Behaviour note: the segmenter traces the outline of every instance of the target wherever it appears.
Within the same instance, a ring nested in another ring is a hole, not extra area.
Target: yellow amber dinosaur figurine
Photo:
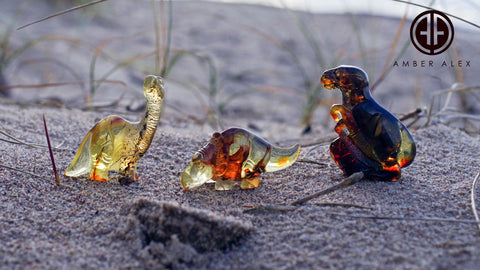
[[[192,161],[183,172],[181,176],[181,183],[185,190],[191,189],[202,185],[210,179],[216,181],[215,190],[230,190],[235,182],[241,181],[240,186],[243,189],[251,189],[259,186],[259,174],[263,172],[272,172],[284,169],[292,165],[297,159],[300,152],[300,146],[298,145],[286,149],[273,146],[263,139],[243,129],[237,128],[231,128],[221,133],[215,132],[212,137],[209,143],[193,155]]]
[[[156,76],[150,75],[145,78],[143,86],[144,95],[147,99],[147,104],[144,118],[139,123],[132,123],[118,116],[108,116],[96,124],[87,134],[81,144],[71,164],[65,172],[65,176],[77,177],[88,172],[90,173],[90,179],[102,181],[108,181],[108,171],[120,171],[120,176],[119,183],[124,184],[132,183],[139,178],[136,173],[136,167],[137,163],[149,147],[153,139],[159,120],[161,111],[162,101],[165,95],[164,82],[162,78]]]

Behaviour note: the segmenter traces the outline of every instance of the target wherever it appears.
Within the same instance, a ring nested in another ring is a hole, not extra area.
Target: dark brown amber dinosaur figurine
[[[119,183],[128,184],[134,182],[138,177],[136,173],[136,167],[138,162],[149,147],[156,131],[160,116],[163,98],[165,94],[164,83],[162,78],[157,76],[150,75],[145,78],[143,88],[144,94],[147,99],[147,106],[144,118],[140,121],[136,123],[132,123],[118,116],[109,116],[103,119],[94,126],[87,134],[81,144],[71,164],[65,172],[65,176],[76,177],[89,172],[91,180],[108,181],[108,171],[120,171]]]
[[[334,104],[329,112],[337,124],[334,130],[340,135],[330,146],[331,156],[345,174],[350,175],[356,172],[363,172],[366,179],[386,181],[397,181],[401,175],[400,168],[405,167],[412,163],[416,153],[416,147],[413,139],[407,128],[394,116],[375,101],[371,96],[367,74],[362,69],[352,66],[343,65],[324,72],[321,78],[321,83],[328,89],[340,88],[343,98],[343,105]]]
[[[300,146],[296,145],[290,148],[280,148],[273,146],[263,139],[243,129],[237,128],[231,128],[220,133],[215,132],[212,137],[209,143],[200,150],[195,153],[190,164],[186,167],[181,176],[181,183],[185,190],[191,189],[202,185],[210,180],[215,180],[215,190],[230,190],[235,182],[240,182],[241,189],[249,189],[259,187],[259,175],[263,172],[271,172],[281,170],[290,166],[296,161],[300,152]]]

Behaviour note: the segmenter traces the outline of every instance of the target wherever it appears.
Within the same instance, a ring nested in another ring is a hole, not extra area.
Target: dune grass
[[[72,75],[76,81],[38,84],[38,88],[76,84],[87,84],[89,88],[85,103],[92,108],[92,103],[100,87],[106,83],[126,83],[116,80],[109,80],[110,76],[116,72],[125,68],[132,68],[132,63],[142,59],[152,60],[155,64],[154,73],[167,78],[178,63],[185,57],[191,57],[204,67],[207,83],[192,82],[188,87],[203,106],[206,117],[206,122],[216,128],[221,127],[221,119],[228,106],[236,99],[246,95],[267,89],[276,91],[284,89],[274,86],[253,86],[230,93],[220,85],[219,70],[212,55],[201,54],[193,49],[172,49],[173,21],[173,2],[169,0],[152,0],[153,26],[155,38],[155,47],[149,52],[138,54],[118,60],[110,56],[106,50],[108,45],[115,42],[124,42],[132,38],[152,34],[147,31],[136,35],[104,39],[95,47],[91,48],[92,54],[87,78],[82,78],[74,68],[57,59],[43,58],[22,60],[21,65],[40,65],[44,62],[54,63]],[[355,59],[361,61],[371,77],[371,88],[373,92],[380,85],[392,70],[392,63],[403,55],[410,44],[409,40],[400,45],[400,37],[405,27],[407,11],[401,19],[385,59],[379,59],[376,54],[385,49],[371,48],[361,31],[372,31],[362,28],[356,15],[349,14],[349,24],[355,35],[353,39],[358,51],[346,53],[345,48],[338,48],[336,52],[328,51],[323,47],[325,37],[311,30],[316,27],[308,20],[308,16],[302,16],[301,13],[286,9],[291,19],[289,23],[294,24],[303,38],[300,42],[304,42],[308,47],[312,56],[311,63],[305,64],[291,47],[273,34],[245,23],[236,24],[237,27],[264,38],[269,43],[283,51],[302,77],[303,90],[289,89],[300,93],[303,97],[304,103],[299,121],[309,129],[315,111],[320,107],[327,108],[330,103],[325,94],[324,89],[319,80],[319,76],[323,70],[336,66],[348,59]],[[85,42],[64,36],[46,36],[37,38],[15,48],[10,47],[14,28],[12,23],[2,37],[0,45],[0,82],[4,75],[5,69],[23,53],[43,41],[49,40],[53,42],[68,42],[81,46],[88,47]],[[37,23],[107,1],[106,0],[82,1],[82,4],[46,17],[18,28],[21,29]],[[427,125],[433,116],[439,116],[446,112],[443,107],[438,113],[432,112],[434,98],[441,94],[435,93],[432,98],[427,118]],[[99,71],[97,67],[100,61],[108,61],[112,63],[110,69]],[[36,85],[0,85],[0,90],[16,87],[32,88]],[[416,87],[414,100],[420,105],[421,101],[422,89]],[[462,69],[454,69],[456,81],[461,83],[463,79]],[[377,73],[374,69],[377,61],[383,61],[381,70]],[[459,92],[461,102],[465,105],[467,97]],[[452,51],[455,59],[459,58],[457,51]],[[397,0],[406,4],[406,8],[411,3]],[[467,119],[475,119],[475,116],[468,116]],[[421,6],[429,9],[431,6]]]
[[[377,57],[377,53],[382,51],[378,48],[371,49],[366,45],[372,42],[364,38],[360,31],[370,31],[367,29],[362,29],[355,14],[348,14],[350,19],[349,23],[355,34],[354,41],[357,45],[358,51],[352,52],[346,52],[345,48],[340,47],[334,52],[325,50],[324,45],[326,37],[312,31],[312,22],[307,21],[304,16],[299,13],[284,7],[286,11],[290,14],[291,21],[286,23],[293,23],[303,38],[303,42],[307,44],[313,57],[314,69],[309,68],[306,63],[302,62],[296,52],[285,43],[272,34],[266,32],[256,27],[246,24],[240,24],[237,26],[263,38],[284,52],[287,57],[296,68],[302,79],[303,91],[298,91],[303,97],[304,103],[302,110],[300,122],[306,127],[305,131],[310,130],[310,126],[315,110],[322,106],[327,109],[329,102],[326,102],[328,97],[325,93],[323,85],[321,85],[319,78],[321,74],[324,70],[338,66],[348,59],[359,59],[363,64],[363,68],[371,75],[372,87],[372,92],[387,77],[391,70],[393,62],[398,59],[404,54],[410,43],[408,39],[398,52],[397,48],[399,47],[400,37],[406,21],[407,9],[401,20],[389,50],[389,55],[384,61],[382,69],[378,78],[374,80],[375,71],[372,69],[377,61],[382,61]]]
[[[472,183],[471,194],[471,205],[472,209],[475,219],[478,223],[478,226],[480,230],[480,220],[477,209],[476,204],[476,198],[475,194],[479,178],[480,178],[480,173],[477,173],[477,174]]]

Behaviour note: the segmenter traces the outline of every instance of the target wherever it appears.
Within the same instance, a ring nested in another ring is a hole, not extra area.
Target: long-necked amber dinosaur
[[[128,121],[118,116],[109,116],[98,122],[87,134],[81,144],[71,164],[65,172],[65,176],[77,177],[88,172],[90,173],[90,178],[94,180],[108,181],[108,171],[119,171],[120,175],[119,182],[123,184],[128,184],[133,182],[138,179],[136,172],[136,167],[137,163],[149,147],[153,139],[160,118],[162,102],[165,94],[164,83],[162,78],[157,76],[150,75],[145,78],[143,86],[144,95],[147,99],[147,103],[145,115],[140,122],[134,123]]]

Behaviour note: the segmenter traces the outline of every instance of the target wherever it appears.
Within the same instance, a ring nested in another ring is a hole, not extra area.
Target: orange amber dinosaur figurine
[[[215,190],[230,190],[236,181],[240,181],[240,187],[243,189],[251,189],[259,186],[259,175],[263,172],[274,172],[291,166],[297,159],[300,152],[300,146],[298,145],[286,149],[273,146],[263,139],[243,129],[237,128],[232,128],[220,133],[214,133],[209,143],[193,155],[192,161],[183,172],[181,176],[181,183],[185,190],[191,189],[202,185],[209,180],[215,180]]]
[[[416,147],[414,141],[407,128],[394,116],[380,105],[372,98],[369,88],[368,78],[365,72],[359,68],[352,66],[339,66],[339,67],[325,71],[320,80],[326,89],[341,89],[344,104],[331,106],[330,114],[337,123],[335,130],[340,136],[330,146],[331,156],[345,174],[350,175],[362,171],[367,179],[389,181],[397,181],[401,175],[400,168],[405,167],[412,163],[416,153]]]
[[[108,171],[120,171],[120,176],[119,183],[124,184],[132,183],[139,178],[136,173],[136,167],[137,163],[149,147],[154,137],[160,117],[162,102],[165,94],[164,85],[162,78],[150,75],[145,78],[143,86],[144,94],[147,99],[147,105],[144,118],[139,123],[132,123],[118,116],[108,116],[96,124],[87,134],[81,144],[71,164],[65,172],[65,176],[76,177],[89,172],[91,180],[108,181]]]

